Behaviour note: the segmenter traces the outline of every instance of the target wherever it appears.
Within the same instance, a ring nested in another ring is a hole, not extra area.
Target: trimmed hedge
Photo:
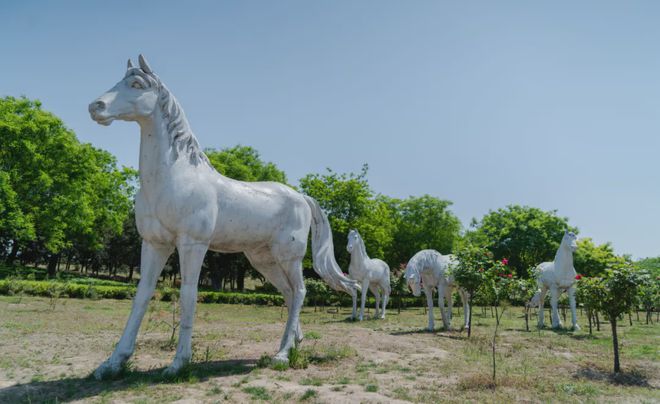
[[[130,299],[135,295],[136,287],[131,285],[117,286],[111,286],[55,281],[41,281],[6,279],[0,281],[0,295],[12,295],[23,294],[32,296],[82,298],[103,299]],[[252,293],[213,292],[201,291],[198,294],[198,301],[204,303],[214,303],[281,306],[284,302],[282,295],[275,295]],[[179,291],[171,288],[163,288],[157,290],[153,298],[157,300],[168,301],[178,298]]]
[[[136,287],[132,285],[111,286],[91,283],[86,284],[69,281],[65,282],[56,280],[44,281],[9,279],[0,280],[0,295],[16,295],[20,294],[55,298],[60,297],[100,299],[129,299],[133,297],[136,291]],[[283,295],[277,294],[199,291],[197,300],[201,303],[212,303],[281,306],[284,302]],[[352,306],[351,297],[345,294],[333,293],[322,297],[308,294],[306,298],[306,305],[329,306]],[[154,295],[154,300],[167,301],[178,299],[179,289],[165,287],[157,289]],[[401,303],[401,307],[418,307],[426,304],[423,299],[412,297],[403,297]],[[398,298],[392,297],[388,306],[392,309],[398,306]],[[375,303],[374,298],[370,296],[367,304],[372,307]]]

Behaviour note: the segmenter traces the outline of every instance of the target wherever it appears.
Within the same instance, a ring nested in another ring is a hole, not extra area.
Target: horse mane
[[[158,104],[165,122],[167,131],[171,139],[171,147],[172,157],[175,162],[182,155],[186,156],[191,164],[195,166],[204,163],[211,167],[213,167],[203,151],[192,131],[182,108],[179,103],[171,92],[154,73],[146,73],[140,68],[136,67],[128,70],[125,76],[134,75],[139,76],[151,86],[157,88],[158,92]]]
[[[351,230],[351,232],[355,232],[357,236],[358,243],[358,247],[363,257],[368,259],[369,257],[366,251],[366,247],[363,239],[357,230]]]

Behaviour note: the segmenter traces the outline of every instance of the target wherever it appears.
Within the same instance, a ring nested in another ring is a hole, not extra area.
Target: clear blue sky
[[[358,171],[363,163],[370,164],[369,181],[375,191],[394,197],[429,194],[454,201],[453,210],[467,226],[472,218],[512,203],[556,210],[595,242],[611,241],[618,252],[641,257],[660,255],[660,2],[654,1],[468,1],[75,1],[5,1],[0,2],[0,95],[24,95],[42,100],[44,107],[60,116],[82,140],[114,153],[122,165],[137,166],[139,136],[136,125],[120,122],[104,128],[90,121],[86,105],[122,77],[127,59],[144,52],[154,69],[182,103],[202,146],[219,148],[241,144],[253,146],[287,173],[292,184],[307,173],[322,172],[327,166],[339,172]]]

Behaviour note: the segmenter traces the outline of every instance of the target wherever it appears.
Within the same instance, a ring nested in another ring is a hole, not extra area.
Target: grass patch
[[[310,399],[318,397],[318,394],[316,390],[311,389],[307,389],[302,395],[300,400],[302,401],[306,401]]]
[[[323,385],[323,381],[321,378],[317,377],[307,377],[300,380],[299,384],[302,385],[319,386]]]
[[[378,390],[378,386],[374,384],[367,384],[365,387],[365,391],[368,392],[377,392]]]
[[[267,389],[263,387],[247,386],[242,389],[243,392],[250,395],[253,400],[259,400],[268,401],[272,399]]]
[[[304,334],[304,338],[311,340],[317,340],[321,338],[321,334],[315,331],[310,331]]]

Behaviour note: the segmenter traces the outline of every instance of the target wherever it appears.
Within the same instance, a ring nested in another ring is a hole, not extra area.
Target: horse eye
[[[138,81],[134,81],[131,85],[132,88],[137,89],[143,89],[143,87]]]

